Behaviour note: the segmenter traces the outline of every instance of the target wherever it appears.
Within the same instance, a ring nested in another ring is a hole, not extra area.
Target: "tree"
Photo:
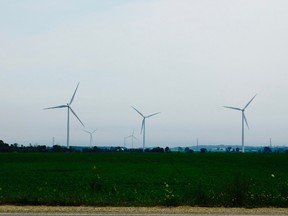
[[[66,147],[62,147],[59,145],[53,145],[52,150],[50,151],[55,152],[64,152],[68,149]]]
[[[203,153],[207,152],[207,149],[206,148],[202,148],[201,147],[200,152]]]
[[[0,140],[0,152],[9,152],[10,150],[10,148],[8,144],[4,143],[4,141],[2,140]]]
[[[168,146],[165,148],[165,152],[170,152],[170,148]]]
[[[150,150],[152,151],[149,152],[164,152],[164,148],[158,147],[156,147]]]
[[[269,147],[264,147],[263,152],[265,153],[272,152],[271,148]]]

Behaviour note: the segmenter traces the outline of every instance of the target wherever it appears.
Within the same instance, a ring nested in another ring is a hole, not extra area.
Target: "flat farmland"
[[[100,152],[102,153],[0,153],[0,200],[1,204],[41,205],[86,206],[175,206],[186,205],[192,206],[233,207],[288,207],[288,154],[239,153],[152,153]]]

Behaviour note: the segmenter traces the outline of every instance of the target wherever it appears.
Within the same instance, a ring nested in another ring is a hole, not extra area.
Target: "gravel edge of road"
[[[251,214],[256,215],[260,214],[275,215],[288,215],[288,208],[241,208],[222,208],[214,207],[216,208],[200,207],[181,206],[177,207],[91,207],[81,206],[77,207],[73,206],[22,206],[4,205],[0,205],[0,213],[24,212],[35,212],[33,213],[42,212],[69,213],[113,213],[142,214],[146,213],[165,214],[236,214],[240,215]]]

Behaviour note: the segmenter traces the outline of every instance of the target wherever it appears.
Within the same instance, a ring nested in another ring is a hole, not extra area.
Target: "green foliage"
[[[203,206],[261,207],[265,206],[288,207],[288,155],[284,154],[234,153],[196,153],[192,154],[180,153],[163,154],[159,153],[110,153],[0,153],[0,204],[66,205],[121,206],[153,206],[157,205],[172,206],[182,205]]]
[[[228,183],[228,194],[229,198],[227,204],[225,205],[230,206],[236,207],[241,206],[246,206],[249,204],[247,200],[248,193],[249,191],[249,187],[250,183],[248,178],[246,178],[240,174],[236,176],[235,176],[233,180],[229,185]]]
[[[179,205],[178,201],[178,197],[175,195],[174,194],[171,188],[168,183],[164,182],[164,196],[163,205],[168,206],[175,206]]]

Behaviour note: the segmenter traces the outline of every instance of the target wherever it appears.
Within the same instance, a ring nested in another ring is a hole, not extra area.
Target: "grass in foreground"
[[[198,206],[261,207],[265,206],[288,207],[288,154],[271,154],[249,153],[245,154],[229,153],[195,153],[191,154],[185,153],[1,153],[0,158],[0,203],[5,204],[60,205],[124,206],[152,206],[161,205],[170,206],[185,205]]]

